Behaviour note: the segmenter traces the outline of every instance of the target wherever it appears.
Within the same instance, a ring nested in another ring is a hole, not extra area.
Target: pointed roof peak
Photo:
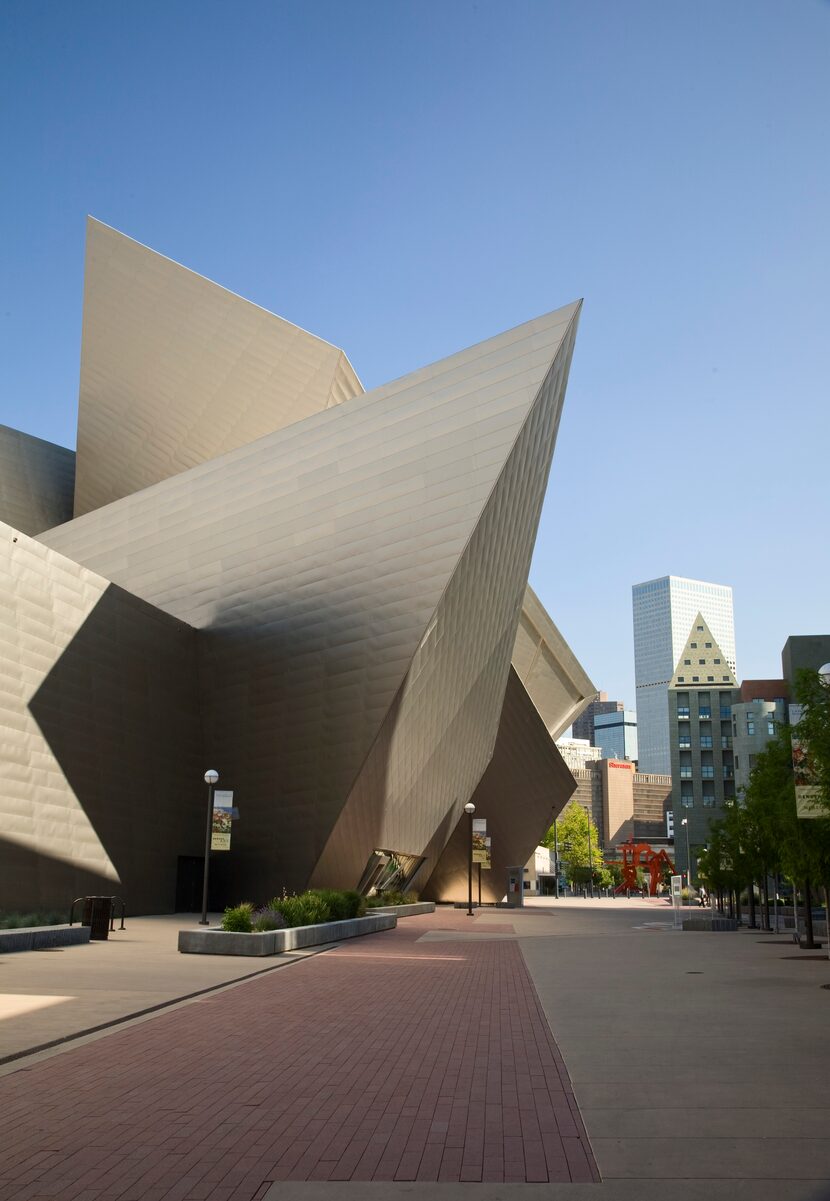
[[[683,650],[676,666],[670,685],[673,688],[717,686],[737,687],[737,681],[724,654],[719,646],[702,614],[698,612]]]

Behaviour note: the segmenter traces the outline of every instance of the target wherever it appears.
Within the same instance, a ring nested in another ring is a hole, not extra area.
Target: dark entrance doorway
[[[201,912],[204,862],[204,858],[200,856],[179,856],[177,866],[175,912],[192,913]]]

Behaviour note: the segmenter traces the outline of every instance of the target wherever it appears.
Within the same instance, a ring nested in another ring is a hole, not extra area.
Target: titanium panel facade
[[[73,457],[57,448],[30,493],[57,523],[36,540],[2,525],[0,636],[0,816],[8,869],[0,880],[0,905],[60,906],[87,892],[121,893],[132,912],[170,910],[201,870],[205,767],[214,766],[240,808],[230,853],[213,856],[211,905],[256,900],[311,884],[355,887],[380,850],[422,861],[414,885],[428,886],[470,796],[492,816],[504,861],[523,862],[574,784],[550,737],[568,725],[595,691],[526,582],[562,406],[580,306],[575,303],[365,394],[344,353],[93,221],[89,227],[74,520],[62,471]]]
[[[71,519],[73,510],[75,455],[73,451],[0,424],[0,520],[26,534],[35,534]]]
[[[76,517],[158,482],[362,392],[362,387],[343,351],[234,294],[90,217],[88,221],[78,426],[75,513]]]
[[[513,665],[554,739],[558,738],[585,709],[596,694],[594,686],[529,584],[526,589],[513,652]]]
[[[422,640],[415,659],[315,871],[314,883],[332,883],[347,864],[349,876],[359,877],[374,847],[413,851],[426,859],[413,884],[422,887],[492,756],[523,597],[560,414],[575,327],[571,326]]]
[[[493,757],[472,797],[476,810],[475,817],[487,819],[487,832],[491,839],[491,869],[481,871],[482,903],[498,902],[505,897],[507,869],[528,862],[541,838],[576,790],[576,783],[514,669],[510,670]],[[442,901],[466,901],[468,893],[469,830],[468,818],[462,814],[424,890],[426,898]],[[478,872],[474,867],[473,888],[474,903],[478,896]]]
[[[0,523],[0,858],[0,909],[67,907],[74,897],[88,893],[124,894],[133,913],[173,909],[178,854],[200,854],[203,836],[201,729],[199,725],[195,631],[11,527]]]
[[[427,645],[441,597],[453,635],[468,640],[452,650],[460,658],[473,649],[490,582],[504,573],[505,598],[495,605],[477,669],[483,673],[481,698],[474,696],[475,679],[462,674],[447,706],[465,705],[464,739],[477,715],[482,723],[474,754],[455,738],[442,742],[443,754],[459,759],[459,787],[474,789],[492,745],[509,662],[574,339],[579,306],[573,305],[307,419],[44,534],[48,544],[202,631],[205,753],[245,807],[233,833],[237,852],[221,862],[230,892],[242,882],[266,895],[307,884],[410,669],[410,687],[401,692],[401,753],[411,788],[445,733],[429,720],[436,696],[417,715],[416,652]],[[448,836],[453,824],[435,799],[426,814],[409,810],[404,844],[388,848],[417,854]],[[502,557],[482,544],[466,569],[469,594],[451,602],[450,582],[485,512]],[[337,868],[338,883],[355,883],[350,866],[362,856],[358,878],[374,846],[368,844]],[[394,828],[395,800],[389,793],[387,823]],[[320,878],[330,880],[331,854],[320,866]],[[362,825],[366,839],[376,832],[367,818]]]

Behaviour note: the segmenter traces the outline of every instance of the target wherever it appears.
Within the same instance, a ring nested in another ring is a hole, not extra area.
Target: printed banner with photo
[[[215,790],[213,800],[213,807],[211,841],[211,850],[218,851],[229,851],[231,846],[232,811],[233,805],[233,791],[221,790]]]
[[[481,864],[482,868],[490,868],[490,839],[486,834],[487,826],[486,819],[477,818],[473,820],[472,845],[472,862]]]
[[[828,816],[828,811],[821,802],[822,792],[817,773],[808,749],[794,734],[791,738],[797,817],[802,818],[820,818]],[[790,725],[796,727],[802,716],[802,705],[794,704],[789,709]]]

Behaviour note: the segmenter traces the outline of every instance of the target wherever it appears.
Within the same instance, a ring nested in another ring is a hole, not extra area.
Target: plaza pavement
[[[32,952],[0,958],[1,985],[13,997],[73,997],[0,1024],[14,1028],[17,1048],[43,1043],[45,1012],[53,1038],[140,1011],[150,997],[170,999],[216,986],[215,991],[0,1067],[0,1098],[9,1150],[0,1155],[0,1200],[58,1197],[71,1201],[198,1201],[330,1201],[408,1197],[439,1201],[650,1201],[706,1197],[721,1201],[822,1201],[830,1197],[830,989],[830,962],[760,930],[721,934],[675,932],[668,907],[654,901],[565,901],[532,904],[524,912],[482,911],[474,920],[452,909],[400,922],[398,930],[361,938],[224,988],[222,983],[271,963],[176,955],[175,932],[183,919],[144,919],[128,924],[135,942],[70,948],[59,957]]]

